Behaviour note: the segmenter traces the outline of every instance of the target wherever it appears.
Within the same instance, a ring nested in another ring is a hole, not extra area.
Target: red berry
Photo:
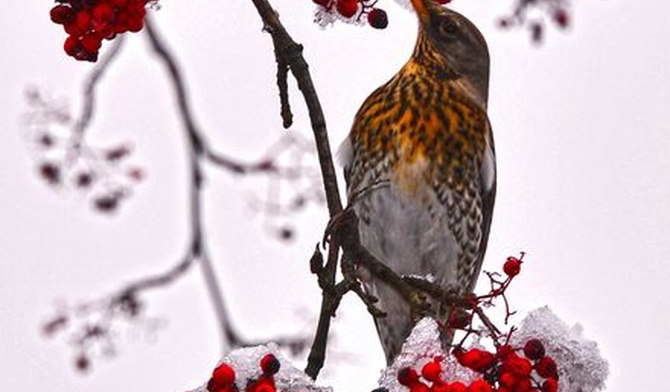
[[[397,379],[400,384],[408,387],[413,385],[419,382],[419,377],[417,371],[409,367],[406,367],[399,370],[397,375]]]
[[[512,373],[516,376],[521,377],[526,377],[530,374],[532,370],[532,366],[529,360],[525,358],[520,357],[515,354],[507,356],[503,361],[501,369],[504,372],[508,372]]]
[[[562,9],[559,9],[554,12],[553,17],[555,22],[562,28],[564,28],[568,26],[569,22],[569,16],[566,10]]]
[[[96,52],[100,49],[101,45],[102,38],[99,34],[93,33],[87,33],[81,40],[81,44],[84,51],[91,52]]]
[[[62,4],[61,4],[52,8],[50,12],[50,17],[53,23],[64,25],[70,23],[74,20],[74,13],[70,7]]]
[[[467,392],[468,390],[468,388],[462,382],[458,381],[457,381],[453,383],[452,383],[449,388],[449,392]]]
[[[141,18],[137,19],[129,19],[127,27],[128,27],[128,31],[133,32],[137,32],[141,31],[144,26],[144,20]]]
[[[113,8],[110,4],[106,3],[98,3],[93,9],[92,14],[93,18],[96,22],[103,23],[107,23],[112,20],[114,16],[114,12]]]
[[[504,360],[506,358],[510,355],[516,355],[514,351],[510,345],[502,345],[497,348],[496,356]]]
[[[377,8],[373,8],[368,14],[367,18],[369,23],[373,28],[380,29],[385,29],[388,25],[388,18],[387,14],[384,10]]]
[[[514,388],[517,382],[517,380],[513,373],[506,372],[502,372],[498,378],[498,382],[501,386],[510,390],[514,390]]]
[[[341,15],[346,18],[350,18],[354,16],[358,10],[358,0],[337,0],[336,6],[337,12]]]
[[[64,28],[67,33],[72,36],[79,37],[83,36],[87,32],[91,26],[91,14],[87,11],[82,9],[78,11],[71,22],[64,25]]]
[[[431,382],[437,382],[441,380],[442,366],[437,359],[430,362],[426,363],[423,367],[421,371],[423,378]]]
[[[68,36],[65,41],[64,44],[64,51],[70,56],[74,57],[81,49],[81,45],[77,37],[72,36]]]
[[[279,371],[280,367],[280,363],[274,355],[270,353],[271,354],[267,354],[261,359],[260,364],[263,373],[268,374],[275,374]]]
[[[558,381],[553,378],[549,378],[543,382],[541,389],[542,392],[557,392],[558,388]]]
[[[115,7],[122,8],[126,6],[128,4],[129,0],[110,0],[111,5]]]
[[[519,274],[522,261],[514,257],[509,257],[505,263],[504,262],[503,270],[509,277],[513,277]]]
[[[130,19],[142,19],[145,17],[146,13],[146,9],[144,5],[142,4],[133,4],[132,6],[128,6],[126,9],[126,13]]]
[[[495,360],[495,355],[487,351],[474,348],[465,352],[455,355],[460,364],[463,366],[479,372],[483,372],[489,368],[494,364]]]
[[[550,357],[544,355],[538,362],[535,366],[535,369],[540,376],[544,378],[557,378],[557,366],[554,360]]]
[[[431,392],[431,389],[426,385],[420,382],[417,382],[410,387],[409,391],[412,392]]]
[[[247,383],[246,392],[276,392],[276,387],[274,381],[271,377],[261,377],[257,380],[253,380]]]
[[[515,387],[514,391],[517,392],[531,392],[533,388],[532,387],[531,381],[529,377],[525,377],[523,378],[519,378]]]
[[[494,390],[493,389],[489,383],[484,380],[480,379],[473,381],[468,388],[468,392],[491,392]]]
[[[212,378],[217,384],[222,385],[232,385],[235,380],[235,373],[233,369],[227,363],[222,363],[214,370],[212,374]]]
[[[440,381],[433,382],[433,383],[430,389],[430,392],[451,392],[451,387],[447,382],[439,380]]]
[[[545,355],[545,349],[543,344],[537,339],[529,339],[525,344],[523,348],[524,355],[528,358],[532,360],[538,360]]]

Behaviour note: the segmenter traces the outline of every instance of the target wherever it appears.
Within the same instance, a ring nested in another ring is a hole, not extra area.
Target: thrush
[[[349,204],[358,215],[360,242],[373,256],[399,274],[425,277],[456,295],[472,292],[480,272],[489,234],[496,188],[496,168],[493,138],[486,110],[488,97],[489,71],[489,54],[485,40],[474,24],[462,15],[428,0],[410,0],[420,22],[414,50],[409,60],[392,79],[374,91],[364,102],[355,117],[352,128],[341,149]],[[372,277],[363,282],[365,289],[379,300],[378,306],[387,316],[374,319],[388,363],[392,362],[416,322],[405,299],[385,282]],[[450,309],[438,304],[431,315],[445,323]],[[452,338],[445,336],[443,342],[448,344]]]

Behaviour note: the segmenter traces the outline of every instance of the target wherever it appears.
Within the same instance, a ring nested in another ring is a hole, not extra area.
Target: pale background
[[[611,363],[610,392],[665,388],[667,384],[668,312],[670,305],[668,224],[670,220],[670,110],[670,45],[667,40],[670,5],[661,1],[574,1],[573,27],[568,34],[550,33],[541,49],[532,47],[526,34],[497,31],[494,20],[509,9],[509,2],[459,0],[455,6],[474,19],[488,39],[493,61],[489,110],[498,150],[499,190],[486,268],[497,269],[506,256],[525,249],[529,254],[522,276],[509,295],[520,313],[548,303],[566,322],[580,322]],[[162,66],[153,59],[141,34],[129,37],[132,42],[101,87],[101,106],[92,131],[96,143],[132,140],[136,147],[135,160],[145,166],[149,176],[122,210],[112,218],[96,215],[74,194],[57,195],[37,179],[20,125],[25,86],[38,85],[77,104],[78,86],[90,65],[73,61],[61,52],[62,31],[48,21],[49,2],[24,2],[1,12],[0,173],[0,389],[7,392],[61,391],[183,391],[203,383],[219,355],[219,336],[199,272],[195,270],[168,291],[148,294],[149,313],[168,320],[155,339],[129,338],[123,341],[119,358],[98,364],[91,375],[79,378],[72,370],[70,352],[62,343],[46,341],[37,331],[59,298],[72,301],[108,294],[123,282],[168,268],[184,250],[186,230],[183,143]],[[223,152],[254,159],[280,134],[272,50],[251,2],[165,1],[156,18],[184,66],[197,115],[211,142]],[[244,202],[250,188],[231,176],[214,172],[206,199],[208,233],[217,268],[236,321],[249,337],[269,337],[276,333],[311,331],[320,299],[306,262],[326,222],[325,212],[314,207],[298,217],[299,239],[288,245],[268,237],[265,219],[251,211]],[[274,0],[274,4],[291,33],[302,44],[323,104],[334,146],[344,138],[356,109],[371,90],[388,79],[405,61],[413,47],[415,18],[389,0],[381,0],[392,21],[387,31],[375,31],[341,24],[323,31],[311,22],[313,4],[308,0]],[[337,341],[327,363],[327,379],[341,391],[370,391],[383,363],[372,325],[359,303],[346,300],[336,322]],[[309,133],[301,98],[292,90],[297,122],[292,132]]]

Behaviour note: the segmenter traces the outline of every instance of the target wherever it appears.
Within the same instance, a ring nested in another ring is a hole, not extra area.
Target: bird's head
[[[430,67],[439,74],[451,79],[461,79],[471,87],[476,100],[485,108],[488,97],[489,69],[490,60],[487,45],[483,36],[474,24],[464,16],[454,11],[439,5],[432,0],[411,0],[412,5],[415,10],[419,20],[419,33],[413,59],[418,62]]]

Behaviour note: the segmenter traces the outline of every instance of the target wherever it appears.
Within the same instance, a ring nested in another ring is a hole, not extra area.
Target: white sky
[[[499,190],[486,269],[497,269],[506,256],[525,249],[529,254],[521,277],[509,296],[520,313],[548,303],[566,322],[581,322],[612,364],[608,392],[640,390],[667,384],[664,359],[670,349],[668,313],[670,305],[667,225],[670,221],[670,110],[670,45],[666,39],[670,5],[661,1],[574,1],[573,27],[569,34],[550,33],[544,47],[533,49],[524,33],[504,33],[494,29],[494,19],[509,9],[509,2],[457,0],[456,7],[474,19],[487,37],[492,56],[490,108],[498,156]],[[61,50],[62,32],[48,21],[49,3],[27,2],[0,15],[2,25],[0,171],[0,390],[11,392],[54,391],[183,391],[203,383],[219,355],[218,331],[197,269],[169,290],[148,294],[149,313],[169,320],[153,343],[136,338],[124,341],[119,358],[99,364],[91,376],[79,377],[72,372],[68,347],[41,338],[37,326],[50,314],[56,299],[77,300],[107,294],[124,282],[170,267],[182,252],[187,239],[182,138],[161,64],[155,63],[142,36],[136,35],[100,89],[100,105],[92,136],[97,144],[131,140],[137,148],[133,159],[146,167],[149,178],[114,218],[94,215],[77,195],[57,195],[37,180],[19,124],[25,87],[34,83],[60,96],[72,97],[75,110],[78,85],[90,65],[68,59]],[[211,142],[222,152],[253,159],[281,134],[271,45],[250,2],[165,1],[156,18],[184,66],[197,117]],[[264,220],[244,205],[251,188],[241,191],[237,179],[212,171],[206,200],[208,235],[224,289],[237,323],[249,337],[268,337],[277,332],[311,331],[321,298],[308,271],[308,257],[326,222],[325,212],[313,208],[298,218],[299,239],[289,246],[267,237]],[[345,137],[356,109],[371,90],[388,79],[406,60],[414,44],[415,18],[389,0],[381,0],[392,19],[388,29],[381,32],[341,25],[321,31],[311,21],[311,1],[274,0],[284,23],[304,48],[324,107],[334,147]],[[345,301],[337,319],[337,341],[326,365],[328,380],[341,391],[370,391],[383,363],[373,327],[360,305],[352,299]],[[292,132],[309,133],[301,99],[294,88],[292,97],[297,121]]]

